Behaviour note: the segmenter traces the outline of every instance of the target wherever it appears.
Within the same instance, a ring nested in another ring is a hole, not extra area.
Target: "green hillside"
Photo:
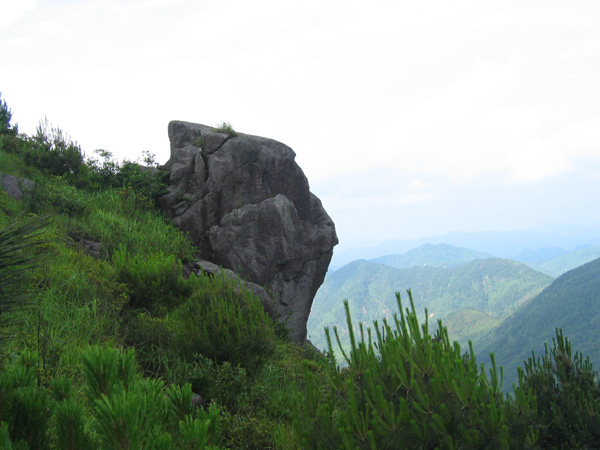
[[[308,330],[311,341],[321,348],[325,345],[323,328],[343,324],[343,301],[348,299],[352,316],[357,320],[367,323],[382,317],[389,317],[395,309],[394,293],[411,289],[414,295],[417,311],[422,312],[426,307],[432,319],[436,320],[466,309],[476,310],[495,318],[505,317],[538,293],[552,281],[551,277],[537,272],[525,265],[514,261],[497,258],[487,258],[480,260],[475,260],[452,269],[425,266],[400,269],[363,260],[355,261],[328,275],[316,296],[308,323]]]
[[[600,245],[596,245],[578,249],[546,260],[527,263],[528,265],[536,270],[554,277],[558,277],[564,273],[580,266],[595,259],[600,257]]]
[[[389,255],[370,260],[372,262],[386,265],[397,268],[401,268],[425,266],[452,268],[477,259],[482,259],[490,257],[490,255],[465,248],[456,247],[446,244],[440,244],[436,245],[428,244],[424,244],[403,254],[395,255]]]
[[[368,274],[409,288],[414,282],[422,293],[437,292],[440,281],[460,299],[464,296],[490,313],[510,311],[519,301],[504,302],[505,294],[526,301],[525,286],[543,284],[549,279],[506,260],[477,260],[455,269],[425,268],[398,269],[363,261],[344,267],[339,278],[327,282],[332,290],[354,295],[343,274],[355,278],[370,309],[373,295],[384,304],[390,321],[369,322],[370,332],[350,317],[348,310],[330,307],[347,326],[340,346],[350,349],[339,361],[331,350],[324,356],[308,345],[291,344],[285,327],[272,321],[253,294],[229,279],[192,272],[198,253],[188,239],[154,205],[165,188],[164,175],[147,153],[143,163],[114,161],[108,151],[95,152],[101,159],[84,158],[83,150],[57,127],[41,124],[34,136],[19,134],[5,103],[0,100],[0,348],[0,450],[292,450],[482,448],[499,449],[600,448],[600,386],[592,369],[569,355],[563,339],[542,366],[528,367],[512,398],[502,394],[499,369],[483,369],[473,350],[452,342],[445,329],[434,331],[435,325],[419,319],[413,301],[389,301],[380,285],[371,285]],[[475,327],[481,314],[459,313],[461,324]],[[438,316],[444,312],[443,304],[425,299],[418,304],[432,304]],[[548,367],[557,367],[557,378]]]
[[[485,340],[479,348],[478,354],[483,358],[491,352],[495,353],[497,362],[505,367],[509,380],[516,381],[516,367],[522,364],[525,359],[530,356],[532,350],[539,354],[543,351],[545,342],[549,342],[555,334],[555,328],[561,328],[566,336],[573,342],[574,348],[588,356],[596,366],[600,365],[600,310],[600,259],[597,259],[562,275],[542,292],[510,317]]]
[[[448,330],[450,338],[459,342],[465,347],[469,340],[473,341],[477,349],[480,340],[501,324],[503,319],[491,316],[483,312],[473,309],[465,309],[450,314],[443,318],[443,324]]]

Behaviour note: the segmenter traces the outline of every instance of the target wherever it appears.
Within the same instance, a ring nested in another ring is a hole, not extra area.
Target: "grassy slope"
[[[40,386],[47,386],[54,377],[72,377],[78,398],[84,401],[80,354],[91,344],[106,344],[117,347],[135,347],[137,361],[143,375],[179,385],[187,382],[208,401],[213,401],[224,407],[223,423],[226,427],[223,444],[234,447],[271,448],[279,440],[278,448],[297,448],[291,430],[291,414],[296,401],[295,378],[302,370],[302,360],[307,357],[322,360],[308,349],[298,348],[279,338],[268,352],[253,347],[247,338],[227,349],[244,357],[227,363],[227,356],[213,356],[223,349],[211,347],[209,357],[184,351],[195,338],[184,335],[202,322],[203,317],[190,315],[196,309],[190,307],[179,314],[177,304],[161,303],[136,308],[128,307],[134,287],[124,283],[115,264],[114,256],[121,249],[143,266],[146,261],[192,261],[196,253],[188,239],[156,210],[148,200],[128,188],[108,188],[93,192],[75,188],[60,177],[51,176],[24,164],[21,154],[3,152],[0,147],[0,165],[2,172],[32,179],[37,183],[37,189],[31,197],[16,201],[0,190],[0,226],[28,221],[37,214],[49,215],[49,222],[42,236],[45,242],[36,255],[39,265],[30,278],[31,306],[11,314],[20,324],[7,330],[12,335],[0,345],[0,368],[26,349],[39,353],[42,363],[37,374]],[[194,287],[194,296],[208,301],[215,296],[211,281],[201,279]],[[82,240],[95,241],[103,246],[100,257],[91,256],[83,249]],[[271,336],[276,332],[271,322],[265,322],[264,331]],[[209,329],[217,330],[214,314]],[[244,366],[238,366],[238,361],[252,361]],[[198,353],[207,345],[201,342]]]

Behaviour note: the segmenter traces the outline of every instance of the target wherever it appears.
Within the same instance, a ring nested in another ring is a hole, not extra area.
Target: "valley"
[[[342,337],[348,334],[343,311],[343,301],[347,299],[353,319],[366,325],[383,318],[391,319],[396,304],[395,291],[401,294],[404,307],[408,306],[407,290],[411,289],[417,310],[425,320],[425,307],[431,326],[435,328],[439,318],[448,330],[450,339],[458,341],[464,349],[472,341],[480,361],[489,361],[489,353],[494,351],[497,363],[505,367],[506,388],[516,381],[516,367],[522,365],[534,349],[539,354],[552,339],[556,328],[562,328],[576,350],[590,357],[597,367],[600,362],[600,341],[594,332],[599,320],[600,260],[600,245],[581,246],[571,251],[556,247],[544,247],[533,250],[522,249],[513,259],[495,257],[487,253],[447,244],[423,244],[402,254],[387,255],[368,260],[354,261],[328,274],[314,301],[308,324],[309,339],[320,349],[326,349],[327,345],[323,329],[337,327]]]

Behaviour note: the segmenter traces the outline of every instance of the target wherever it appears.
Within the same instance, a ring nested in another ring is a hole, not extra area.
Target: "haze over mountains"
[[[593,227],[583,227],[561,224],[544,225],[534,230],[495,231],[477,232],[452,232],[442,235],[430,236],[417,239],[393,241],[370,247],[351,248],[347,246],[343,249],[335,250],[330,268],[334,270],[355,260],[362,259],[368,260],[389,255],[403,254],[418,247],[423,244],[446,244],[469,249],[498,257],[515,259],[524,262],[528,255],[553,249],[566,252],[570,252],[582,247],[600,245],[600,225]],[[559,256],[559,253],[548,253],[549,257]],[[535,260],[540,260],[538,255]]]

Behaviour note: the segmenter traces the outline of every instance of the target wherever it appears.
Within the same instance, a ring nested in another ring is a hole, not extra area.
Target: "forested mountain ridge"
[[[595,259],[600,257],[600,245],[596,245],[594,246],[587,246],[546,259],[528,262],[524,263],[535,269],[554,277],[558,277],[568,271],[576,268]]]
[[[369,260],[373,262],[387,265],[397,268],[402,268],[420,266],[426,266],[452,268],[476,259],[482,259],[490,257],[491,255],[465,248],[461,248],[446,244],[439,244],[435,245],[429,244],[424,244],[403,254],[393,255],[389,255]]]
[[[525,359],[530,356],[532,350],[539,354],[543,351],[544,342],[550,342],[557,328],[561,328],[566,336],[572,341],[574,348],[588,356],[597,367],[600,362],[600,335],[597,331],[600,327],[600,259],[596,259],[564,274],[558,278],[538,295],[508,318],[479,345],[477,352],[483,362],[491,351],[495,353],[497,363],[505,367],[505,372],[511,381],[516,381],[516,367],[522,364]]]
[[[552,281],[551,277],[540,273],[519,262],[497,258],[488,258],[472,261],[452,269],[437,267],[412,267],[399,269],[363,260],[353,262],[332,273],[328,274],[314,301],[308,324],[310,340],[318,346],[324,346],[323,327],[344,324],[339,320],[343,315],[343,301],[348,300],[354,319],[368,323],[382,317],[388,317],[395,309],[394,293],[411,289],[415,299],[416,309],[420,313],[426,308],[434,320],[465,309],[472,309],[494,318],[503,318],[537,294]]]

